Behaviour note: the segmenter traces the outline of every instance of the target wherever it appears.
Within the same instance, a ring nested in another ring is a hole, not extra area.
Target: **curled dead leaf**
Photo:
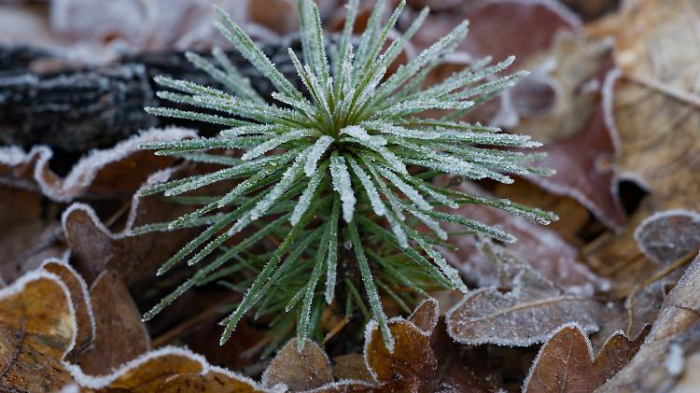
[[[147,142],[177,140],[196,137],[195,131],[174,128],[164,130],[152,129],[123,141],[108,149],[96,150],[76,163],[65,177],[61,177],[50,169],[49,162],[53,156],[53,151],[45,146],[34,147],[27,153],[15,147],[0,147],[0,181],[6,184],[39,190],[41,194],[54,201],[67,202],[83,197],[101,198],[119,196],[129,196],[142,185],[151,174],[169,166],[174,162],[174,158],[157,156],[149,151],[140,150],[138,146]]]

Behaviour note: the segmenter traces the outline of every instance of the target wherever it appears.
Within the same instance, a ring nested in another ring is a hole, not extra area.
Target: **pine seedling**
[[[465,204],[483,205],[513,213],[546,225],[555,215],[505,200],[472,195],[432,183],[439,174],[472,180],[488,179],[511,184],[513,175],[550,173],[528,165],[542,155],[522,152],[541,145],[528,136],[503,133],[497,128],[458,121],[476,105],[514,83],[524,72],[498,77],[513,61],[512,57],[493,65],[484,60],[424,89],[424,79],[467,35],[467,21],[392,73],[388,72],[429,13],[424,9],[400,38],[388,40],[406,1],[401,1],[383,26],[386,0],[379,0],[360,38],[351,37],[358,10],[358,0],[350,0],[344,30],[328,56],[317,5],[309,0],[299,0],[299,9],[303,62],[291,48],[288,53],[306,91],[295,88],[236,23],[217,7],[216,27],[242,56],[267,77],[275,88],[274,103],[266,102],[219,51],[212,53],[216,63],[195,54],[187,55],[194,65],[225,87],[226,91],[161,76],[155,81],[168,90],[157,93],[161,99],[195,109],[146,108],[155,115],[220,124],[224,128],[216,138],[151,143],[144,146],[158,154],[223,165],[225,169],[159,184],[142,193],[184,199],[186,194],[218,182],[230,181],[232,186],[223,196],[190,198],[202,206],[166,225],[152,226],[151,231],[203,225],[207,228],[161,266],[158,275],[178,264],[197,265],[193,275],[145,315],[148,320],[192,287],[218,280],[243,295],[224,321],[223,345],[246,314],[275,316],[272,323],[289,333],[295,327],[301,346],[307,337],[320,339],[321,315],[329,304],[349,316],[359,312],[376,320],[388,349],[394,347],[379,293],[390,297],[404,308],[405,302],[439,287],[468,291],[457,270],[448,264],[436,247],[448,247],[445,223],[460,225],[468,233],[510,243],[516,239],[501,230],[450,212]],[[255,247],[265,238],[278,239],[274,250],[260,254]],[[224,148],[240,151],[239,158],[219,156],[205,151]],[[246,279],[233,284],[225,280],[243,269],[249,273]],[[245,230],[247,235],[233,245],[228,241]]]

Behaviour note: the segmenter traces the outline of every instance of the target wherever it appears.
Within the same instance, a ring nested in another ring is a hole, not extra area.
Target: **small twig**
[[[616,273],[617,273],[623,269],[640,261],[646,259],[645,255],[640,252],[631,256],[617,264],[612,266],[607,269],[602,269],[599,273],[603,276],[607,277],[611,276]]]
[[[650,78],[632,74],[633,75],[625,75],[630,81],[656,91],[677,100],[690,105],[700,108],[700,97],[694,94],[685,92],[673,87]]]
[[[347,325],[350,321],[350,317],[346,315],[343,319],[330,330],[326,335],[323,340],[324,345],[334,336]]]

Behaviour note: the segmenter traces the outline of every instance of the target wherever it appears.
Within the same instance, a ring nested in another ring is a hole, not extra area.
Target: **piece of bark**
[[[0,70],[16,70],[12,72],[0,72],[0,144],[28,147],[40,144],[70,152],[83,152],[95,148],[111,146],[133,134],[157,125],[185,125],[213,133],[221,128],[199,122],[156,117],[146,113],[143,108],[147,106],[173,105],[155,98],[155,92],[161,88],[152,80],[156,76],[163,75],[225,90],[222,85],[194,66],[185,58],[185,51],[147,52],[124,56],[114,65],[92,69],[65,69],[58,72],[43,73],[30,71],[31,63],[40,56],[42,50],[29,46],[0,46]],[[265,44],[260,47],[276,65],[279,71],[299,89],[305,91],[286,50],[289,46],[302,57],[300,42],[297,38],[289,38],[279,43]],[[225,54],[242,76],[249,79],[252,87],[268,101],[275,90],[271,82],[237,52],[229,49]],[[203,57],[211,57],[209,53],[199,52]]]
[[[107,146],[140,130],[150,128],[156,124],[156,119],[143,111],[144,106],[154,105],[153,93],[148,82],[143,65],[126,64],[92,70],[44,74],[24,73],[0,78],[0,143],[25,147],[41,143],[71,152],[88,150],[92,148]]]
[[[55,58],[56,54],[46,49],[26,44],[12,44],[8,45],[0,45],[0,75],[7,74],[11,72],[24,71],[30,70],[35,62]]]

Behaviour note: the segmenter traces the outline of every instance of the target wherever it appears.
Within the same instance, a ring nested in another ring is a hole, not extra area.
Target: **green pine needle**
[[[213,61],[189,52],[186,58],[229,91],[224,91],[159,76],[155,82],[168,89],[157,94],[163,99],[194,109],[146,108],[154,115],[213,123],[228,127],[217,138],[146,144],[143,148],[192,161],[223,165],[225,169],[159,184],[142,191],[141,196],[162,193],[168,198],[202,207],[172,222],[139,228],[138,233],[185,227],[207,227],[199,235],[163,264],[158,275],[183,262],[190,266],[200,263],[195,274],[144,316],[150,319],[191,287],[220,279],[233,272],[254,271],[253,277],[238,284],[222,283],[231,289],[247,288],[240,303],[223,322],[222,344],[230,337],[241,318],[255,308],[257,316],[277,314],[272,322],[287,332],[295,323],[300,344],[306,338],[321,339],[320,316],[325,306],[336,304],[347,313],[371,312],[389,349],[393,343],[381,302],[380,290],[406,309],[406,302],[440,287],[468,291],[456,269],[449,265],[435,247],[448,238],[442,222],[457,224],[478,235],[509,243],[516,239],[499,229],[447,212],[465,204],[477,204],[505,210],[544,224],[556,218],[553,214],[499,200],[464,193],[431,184],[430,180],[439,174],[512,183],[511,175],[552,173],[527,164],[543,156],[518,151],[541,146],[528,136],[501,133],[499,129],[455,121],[486,98],[515,83],[525,72],[495,77],[513,62],[513,57],[492,66],[489,59],[457,72],[438,84],[422,89],[424,78],[467,36],[466,21],[391,75],[387,72],[426,17],[427,9],[420,13],[403,37],[386,42],[406,2],[401,1],[385,26],[381,25],[387,1],[378,1],[356,48],[351,37],[359,1],[350,0],[346,23],[338,45],[328,58],[317,6],[310,0],[299,0],[303,63],[290,48],[289,54],[308,95],[296,89],[238,25],[217,7],[217,28],[278,90],[272,96],[279,104],[266,103],[219,49],[213,51]],[[232,181],[236,184],[222,197],[183,196],[216,183]],[[269,236],[282,240],[275,252],[256,255],[253,247]],[[240,159],[203,152],[222,148],[241,150]],[[223,244],[248,227],[250,235],[230,248]],[[217,113],[200,113],[198,107]],[[338,284],[339,269],[345,269]],[[421,222],[427,231],[416,229]]]

